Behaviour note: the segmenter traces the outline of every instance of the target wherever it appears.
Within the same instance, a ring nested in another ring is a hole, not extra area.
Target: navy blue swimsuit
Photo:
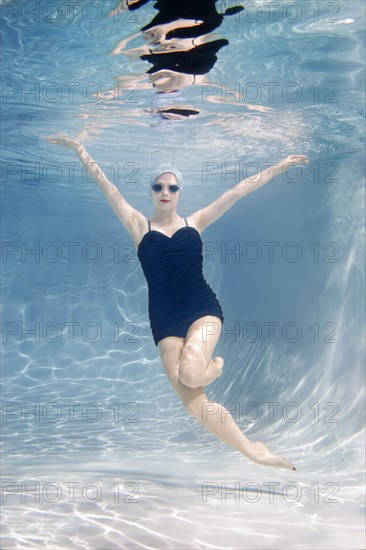
[[[139,244],[137,253],[148,285],[148,309],[151,328],[156,347],[160,339],[170,336],[186,337],[187,332],[191,324],[198,319],[207,315],[217,316],[224,322],[223,312],[215,294],[204,278],[203,271],[202,241],[199,232],[188,224],[185,217],[186,226],[179,229],[170,237],[159,231],[151,229],[150,221],[148,221],[149,230],[143,237]]]

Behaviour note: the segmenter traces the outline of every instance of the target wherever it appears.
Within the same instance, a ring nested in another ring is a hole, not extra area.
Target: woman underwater
[[[154,175],[150,192],[155,211],[151,221],[127,202],[115,185],[111,183],[80,142],[62,134],[47,138],[51,143],[63,145],[74,150],[83,165],[88,167],[88,175],[96,181],[119,219],[131,236],[138,249],[138,256],[148,284],[149,294],[149,317],[153,336],[169,381],[179,396],[187,412],[199,420],[209,432],[247,457],[258,464],[295,470],[294,466],[285,458],[271,453],[263,443],[250,441],[242,432],[230,414],[223,406],[208,400],[203,388],[221,375],[224,361],[221,357],[211,357],[219,339],[224,318],[219,302],[202,275],[202,243],[200,234],[239,200],[291,166],[309,163],[305,155],[292,155],[273,166],[256,175],[239,182],[206,207],[193,213],[184,219],[177,214],[177,208],[183,184],[180,173],[172,167],[161,169]]]

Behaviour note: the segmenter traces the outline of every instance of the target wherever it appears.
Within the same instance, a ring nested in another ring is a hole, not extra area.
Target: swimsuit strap
[[[185,217],[184,219],[187,227],[189,227],[188,222],[187,224],[187,220]]]

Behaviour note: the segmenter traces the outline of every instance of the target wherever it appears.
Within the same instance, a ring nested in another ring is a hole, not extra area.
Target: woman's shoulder
[[[187,219],[188,226],[192,227],[197,230],[198,233],[202,233],[201,232],[198,222],[197,216],[195,216],[195,213],[185,217],[186,221]]]

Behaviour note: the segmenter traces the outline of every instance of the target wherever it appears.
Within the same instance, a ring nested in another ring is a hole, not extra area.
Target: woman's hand
[[[305,155],[290,155],[279,163],[278,166],[284,170],[291,166],[301,164],[308,164],[309,160],[307,156]]]
[[[48,141],[51,143],[68,147],[76,151],[78,151],[83,147],[81,143],[75,139],[68,136],[64,134],[55,134],[57,135],[45,137],[47,138],[44,139]]]

